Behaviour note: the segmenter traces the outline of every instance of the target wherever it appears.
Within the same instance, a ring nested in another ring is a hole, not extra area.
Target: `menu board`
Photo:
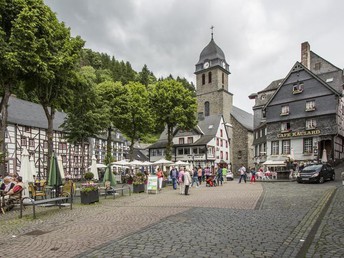
[[[151,176],[148,176],[147,193],[149,193],[153,192],[157,193],[158,189],[158,177],[154,175],[150,175]]]

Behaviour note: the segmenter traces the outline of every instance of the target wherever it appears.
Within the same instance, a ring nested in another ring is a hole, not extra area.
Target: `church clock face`
[[[209,62],[205,62],[203,65],[203,68],[207,69],[209,66]]]

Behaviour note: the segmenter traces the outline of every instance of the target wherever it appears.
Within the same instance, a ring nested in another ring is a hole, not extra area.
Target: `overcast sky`
[[[60,21],[64,21],[71,30],[73,36],[80,35],[86,42],[86,47],[99,52],[104,52],[120,60],[129,61],[136,71],[141,71],[144,64],[158,77],[171,75],[184,77],[195,83],[195,65],[198,61],[201,52],[211,39],[210,26],[214,26],[214,40],[224,52],[231,71],[229,89],[234,95],[234,105],[252,114],[253,100],[248,100],[248,95],[262,90],[274,80],[284,78],[288,73],[296,61],[300,61],[301,42],[310,42],[311,50],[340,68],[344,68],[344,53],[343,49],[344,39],[344,0],[290,0],[286,1],[266,0],[102,0],[44,0],[56,14]]]

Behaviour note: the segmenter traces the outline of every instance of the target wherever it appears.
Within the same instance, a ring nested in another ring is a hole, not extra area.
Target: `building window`
[[[261,128],[260,133],[260,137],[264,136],[263,135],[263,130]]]
[[[310,100],[312,101],[306,101],[306,111],[314,111],[315,109],[315,100]]]
[[[27,141],[26,137],[22,137],[21,140],[21,145],[24,147],[28,146],[27,145]]]
[[[317,128],[316,127],[316,120],[314,119],[310,119],[306,120],[306,130],[313,129]]]
[[[189,144],[193,143],[193,137],[188,137],[187,140],[188,145]]]
[[[207,100],[204,104],[205,113],[204,111],[205,115],[205,116],[209,116],[210,114],[210,105],[208,101]]]
[[[303,150],[304,154],[310,154],[312,153],[313,145],[313,139],[311,138],[304,138],[303,141]]]
[[[219,138],[217,138],[217,146],[219,146]]]
[[[220,137],[223,137],[223,131],[224,130],[220,129]]]
[[[223,151],[221,151],[220,154],[220,158],[223,159]]]
[[[223,72],[222,74],[222,84],[224,84],[224,83],[225,79],[224,81],[225,77]]]
[[[281,115],[280,113],[281,116],[288,115],[289,115],[289,106],[287,105],[283,105],[285,106],[282,106],[281,111]]]
[[[184,138],[179,138],[179,144],[184,144]]]
[[[241,159],[242,157],[242,151],[240,149],[238,152],[238,159]]]
[[[192,154],[199,154],[198,149],[199,148],[192,148]]]
[[[184,154],[186,155],[190,155],[190,148],[184,148]]]
[[[293,87],[293,94],[298,94],[303,92],[304,88],[304,87],[303,83],[297,83],[299,84],[294,84]]]
[[[43,147],[44,149],[48,149],[48,141],[44,141],[43,143]]]
[[[225,140],[226,146],[227,149],[228,147],[228,142],[229,141]]]
[[[35,140],[32,138],[30,138],[29,141],[29,147],[35,147]]]
[[[290,126],[290,122],[283,122],[281,125],[281,131],[284,132],[289,132],[291,130]]]
[[[286,155],[290,154],[290,140],[283,140],[282,143],[282,154]]]
[[[220,142],[220,146],[223,147],[223,140],[221,138]]]
[[[178,155],[183,155],[183,148],[178,148],[177,151]]]
[[[212,72],[209,72],[208,75],[208,83],[211,83],[212,81]]]
[[[25,126],[24,130],[26,131],[24,132],[31,132],[31,127]]]
[[[63,163],[67,163],[67,156],[65,155],[61,155],[62,161]]]
[[[229,155],[227,151],[226,153],[226,160],[230,159],[229,158]]]
[[[279,153],[279,141],[272,141],[271,144],[271,155],[278,155]]]
[[[202,74],[202,85],[206,84],[205,83],[205,74]]]

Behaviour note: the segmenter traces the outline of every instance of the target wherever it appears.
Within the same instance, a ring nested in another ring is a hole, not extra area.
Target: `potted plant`
[[[98,188],[97,184],[93,183],[91,180],[93,179],[94,175],[92,172],[87,172],[86,174],[85,172],[84,178],[86,179],[86,183],[84,184],[82,184],[81,192],[80,193],[81,199],[81,203],[84,204],[88,204],[92,203],[97,202],[99,201],[99,197]]]
[[[137,172],[133,177],[133,192],[136,193],[144,192],[145,190],[146,176],[145,174],[141,172]]]

